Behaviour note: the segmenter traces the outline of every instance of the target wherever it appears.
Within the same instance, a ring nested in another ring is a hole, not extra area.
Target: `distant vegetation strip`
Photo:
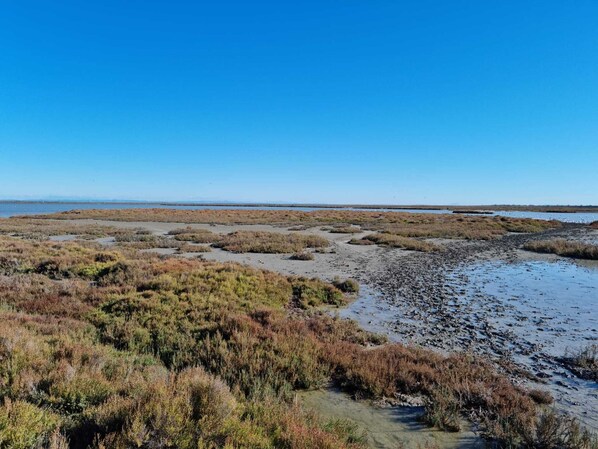
[[[541,253],[550,253],[566,257],[593,260],[598,260],[598,245],[566,240],[564,239],[553,239],[549,240],[533,241],[525,244],[523,249],[530,251]]]
[[[230,207],[265,208],[269,207],[294,209],[299,208],[330,209],[356,209],[377,210],[381,209],[394,210],[423,210],[452,211],[456,210],[467,211],[521,211],[555,213],[598,213],[598,205],[514,205],[504,204],[459,206],[461,205],[421,205],[365,204],[330,204],[308,203],[250,203],[220,202],[165,202],[118,200],[91,201],[61,200],[0,200],[0,204],[56,204],[91,205],[95,204],[102,205],[149,205],[173,207],[218,207],[223,208]]]
[[[395,205],[373,204],[321,204],[307,203],[303,204],[299,203],[200,203],[170,203],[146,203],[149,204],[158,204],[162,206],[208,207],[247,207],[258,208],[263,207],[290,208],[349,209],[355,209],[378,210],[382,209],[391,210],[420,210],[453,211],[457,210],[462,211],[508,211],[556,213],[598,213],[598,205],[501,205],[497,204],[493,205],[471,205],[467,206],[451,205]]]
[[[147,221],[188,223],[241,224],[267,224],[283,226],[329,226],[352,229],[357,226],[366,231],[381,231],[405,237],[477,239],[490,239],[502,236],[510,232],[538,232],[563,226],[560,222],[553,221],[490,216],[470,216],[455,214],[419,214],[403,212],[388,212],[333,210],[318,210],[309,212],[296,210],[185,210],[163,209],[131,209],[109,210],[95,209],[93,210],[78,210],[30,217],[40,219],[50,218],[57,219],[90,219],[126,221]]]

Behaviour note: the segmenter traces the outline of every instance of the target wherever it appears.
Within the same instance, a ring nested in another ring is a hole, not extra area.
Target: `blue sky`
[[[464,204],[497,203],[550,204],[598,204],[598,2],[593,0],[559,1],[325,1],[280,2],[22,1],[3,4],[0,27],[0,198],[73,198],[321,202],[326,203]]]

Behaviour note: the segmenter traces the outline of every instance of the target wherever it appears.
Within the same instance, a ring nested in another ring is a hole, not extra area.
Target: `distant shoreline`
[[[94,201],[88,200],[0,200],[0,204],[70,204],[103,205],[107,204],[116,205],[154,205],[158,207],[163,206],[204,207],[232,207],[239,208],[243,207],[252,208],[261,207],[284,208],[349,209],[385,210],[443,210],[475,213],[501,211],[523,211],[553,213],[598,213],[598,205],[472,205],[468,206],[456,205],[390,205],[378,204],[374,205],[362,204],[328,204],[306,203],[273,203],[257,202],[253,203],[203,202],[175,202],[119,200],[115,201],[105,200]]]

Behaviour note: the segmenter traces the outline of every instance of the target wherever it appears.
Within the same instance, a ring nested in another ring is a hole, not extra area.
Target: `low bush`
[[[588,431],[581,428],[579,424],[574,420],[558,415],[552,411],[546,411],[539,416],[534,426],[527,432],[522,432],[523,440],[516,440],[513,443],[520,447],[527,449],[534,449],[538,448],[547,449],[560,449],[564,448],[573,449],[593,449],[598,447],[598,439]]]
[[[314,257],[313,253],[312,253],[304,251],[303,252],[299,252],[294,254],[289,258],[293,260],[309,261],[314,260],[315,257]]]
[[[538,404],[543,405],[547,405],[552,404],[554,400],[551,394],[545,390],[533,389],[528,392],[530,397]]]
[[[342,282],[339,278],[335,278],[332,284],[341,291],[345,293],[358,293],[360,288],[358,282],[354,279],[347,279]]]
[[[566,354],[564,358],[563,356],[560,360],[566,367],[579,377],[590,380],[598,381],[598,344],[590,344],[575,352]]]
[[[216,242],[214,246],[228,251],[240,253],[248,252],[259,253],[295,253],[300,252],[308,248],[321,248],[329,246],[329,242],[325,239],[319,236],[296,234],[285,234],[273,232],[245,231],[236,231],[223,237]]]
[[[371,240],[363,238],[359,239],[354,238],[348,241],[350,242],[347,243],[354,245],[362,245],[366,246],[371,245],[376,245],[374,244],[376,243]]]
[[[213,243],[219,240],[221,236],[212,232],[208,230],[197,229],[189,228],[184,228],[186,229],[172,231],[168,234],[174,235],[174,239],[179,241],[197,243],[197,244],[208,243]]]
[[[294,303],[302,308],[317,307],[323,305],[334,305],[339,306],[345,303],[345,299],[341,291],[334,286],[315,279],[299,278],[293,282],[293,299]]]
[[[51,435],[55,432],[59,425],[60,421],[58,416],[39,407],[30,403],[19,400],[14,401],[9,398],[4,398],[4,404],[0,409],[0,447],[14,449],[32,449],[38,447],[39,444],[50,440]]]
[[[334,227],[330,229],[329,233],[345,233],[349,234],[358,233],[362,232],[361,228],[360,228],[356,226],[337,226],[339,227]]]

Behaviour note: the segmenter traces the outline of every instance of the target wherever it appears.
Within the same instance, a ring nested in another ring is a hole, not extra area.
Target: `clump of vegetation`
[[[144,232],[136,232],[131,234],[123,234],[115,236],[115,241],[121,243],[127,243],[134,242],[132,243],[141,242],[148,242],[154,245],[157,241],[157,236],[150,233]]]
[[[377,244],[373,241],[365,238],[358,239],[354,238],[350,240],[349,239],[348,243],[353,245],[357,245],[368,246]]]
[[[332,227],[329,232],[332,233],[344,233],[351,234],[358,233],[362,232],[361,228],[357,226],[342,226]]]
[[[218,234],[216,234],[208,230],[187,227],[185,228],[173,230],[168,233],[169,235],[173,235],[175,240],[186,242],[190,242],[199,244],[212,243],[217,241],[222,237]]]
[[[598,344],[590,344],[576,352],[567,354],[560,360],[568,369],[581,378],[589,380],[598,381]]]
[[[302,252],[298,252],[291,255],[290,259],[295,260],[305,261],[309,261],[314,260],[315,256],[311,252],[303,251]]]
[[[595,221],[593,222],[589,225],[591,228],[598,229],[598,221]]]
[[[441,250],[439,246],[429,242],[412,238],[402,236],[386,232],[371,234],[366,236],[362,239],[356,241],[352,240],[348,243],[355,244],[377,244],[383,246],[408,250],[428,252]]]
[[[536,421],[535,426],[528,432],[523,435],[523,441],[518,442],[520,447],[532,449],[534,448],[557,449],[565,448],[574,449],[592,449],[598,447],[598,440],[596,436],[581,428],[578,422],[558,415],[552,411],[546,411],[540,415]]]
[[[345,293],[358,293],[360,288],[358,282],[354,279],[347,279],[342,281],[338,278],[335,278],[332,283],[336,288]]]
[[[530,398],[531,397],[537,404],[546,405],[553,404],[554,400],[551,394],[545,390],[533,389],[529,391]]]
[[[329,241],[319,236],[298,234],[285,234],[273,232],[245,231],[237,231],[226,235],[213,244],[214,246],[228,251],[240,253],[250,252],[255,253],[295,253],[300,252],[308,248],[323,248],[329,246]]]
[[[310,248],[323,248],[328,246],[329,242],[325,239],[317,236],[298,234],[286,234],[274,232],[254,231],[238,231],[223,235],[217,234],[207,230],[188,227],[170,231],[169,234],[174,236],[174,239],[183,242],[190,242],[198,244],[203,243],[210,243],[214,247],[223,249],[227,251],[242,253],[248,252],[255,253],[284,253],[307,254],[304,250]],[[310,259],[297,259],[300,260],[312,260]]]
[[[327,305],[339,306],[345,304],[346,300],[341,290],[334,286],[323,282],[315,278],[309,279],[301,277],[293,280],[293,303],[301,308],[305,309]]]
[[[583,259],[598,260],[598,245],[588,244],[580,242],[576,242],[563,239],[553,239],[551,240],[545,240],[528,242],[524,245],[524,249],[530,251],[555,254],[566,257]]]

